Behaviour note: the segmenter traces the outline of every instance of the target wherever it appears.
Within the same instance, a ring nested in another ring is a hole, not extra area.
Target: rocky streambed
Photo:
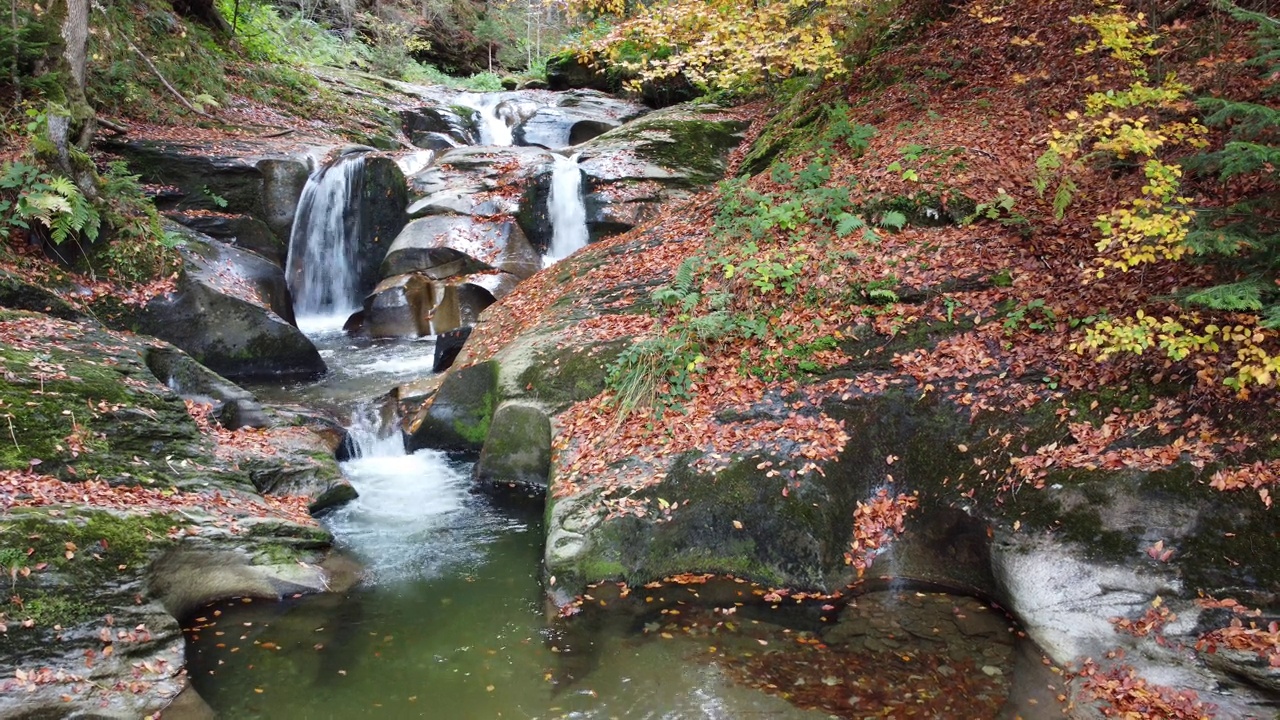
[[[109,298],[70,303],[18,276],[0,276],[0,415],[12,440],[0,450],[0,550],[17,599],[5,611],[0,716],[144,717],[168,706],[165,717],[279,717],[315,710],[343,715],[593,717],[853,717],[914,703],[938,717],[1038,717],[1064,691],[1047,666],[1126,649],[1143,674],[1164,685],[1197,690],[1230,717],[1266,716],[1274,701],[1275,673],[1244,653],[1221,652],[1212,664],[1184,653],[1219,612],[1196,603],[1196,592],[1261,594],[1275,585],[1265,553],[1244,553],[1217,529],[1223,521],[1274,541],[1264,508],[1187,483],[1185,466],[1154,472],[1102,468],[1050,475],[1043,490],[997,502],[958,482],[980,457],[1016,442],[1029,454],[1063,434],[1056,405],[1011,425],[1002,414],[977,416],[899,371],[895,357],[965,337],[974,327],[951,319],[886,344],[847,338],[852,363],[808,388],[762,394],[679,439],[624,445],[628,453],[598,467],[600,426],[581,424],[582,409],[605,388],[605,368],[652,325],[650,289],[669,281],[683,254],[667,232],[696,207],[682,203],[722,176],[750,118],[697,102],[655,111],[593,91],[467,94],[388,83],[397,134],[357,146],[292,138],[218,144],[133,141],[109,146],[158,189],[157,201],[182,237],[183,269],[171,292],[140,304]],[[916,498],[906,533],[877,553],[866,577],[846,557],[861,509],[902,494]],[[1133,618],[1161,605],[1177,612],[1162,628],[1167,645],[1116,632],[1112,618]],[[567,165],[576,166],[580,212],[554,214],[552,196]],[[968,380],[1038,389],[1010,368],[987,364]],[[552,249],[565,216],[590,246],[565,258]],[[818,472],[782,472],[811,462],[807,446],[848,438]],[[1079,394],[1063,401],[1083,413],[1127,399]],[[947,291],[982,293],[998,280],[964,277]],[[901,298],[927,300],[930,289],[899,288]]]

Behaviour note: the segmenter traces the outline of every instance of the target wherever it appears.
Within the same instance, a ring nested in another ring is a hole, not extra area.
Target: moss
[[[25,619],[31,619],[39,627],[51,627],[57,625],[66,627],[88,620],[103,611],[103,606],[78,597],[74,598],[62,595],[37,592],[25,595],[21,608],[16,614]]]
[[[458,435],[472,445],[483,445],[484,441],[487,436],[494,412],[498,402],[497,390],[487,390],[479,399],[475,406],[475,415],[471,418],[459,418],[454,420],[453,429]]]
[[[111,610],[118,589],[132,583],[138,574],[163,547],[171,544],[167,533],[176,523],[170,515],[119,514],[103,511],[64,511],[64,515],[52,516],[48,508],[14,510],[0,522],[0,547],[20,549],[20,559],[10,567],[46,567],[25,577],[18,575],[13,578],[10,595],[15,598],[5,610],[11,617],[32,618],[40,628],[57,624],[68,626]]]
[[[561,407],[593,398],[605,389],[606,368],[614,361],[631,340],[625,339],[607,343],[557,349],[536,355],[533,363],[517,378],[519,387],[528,388],[527,392],[533,397],[555,407]]]
[[[178,524],[171,515],[118,514],[105,511],[67,511],[63,516],[53,517],[41,508],[14,512],[0,522],[0,546],[28,548],[27,562],[32,565],[45,561],[56,569],[76,573],[117,573],[119,566],[137,567],[145,564],[156,548],[168,543],[167,535],[170,528]],[[68,542],[76,547],[73,558],[67,559]]]
[[[687,111],[681,114],[650,117],[608,132],[604,137],[629,144],[637,157],[664,167],[680,170],[686,177],[682,184],[692,187],[699,187],[718,181],[723,175],[725,167],[724,154],[737,144],[743,122],[701,119],[694,113]]]
[[[70,479],[90,477],[96,474],[114,480],[130,477],[142,482],[167,479],[143,459],[165,457],[179,460],[199,456],[204,442],[181,400],[155,378],[142,361],[140,341],[115,337],[91,326],[62,322],[37,352],[0,347],[0,366],[8,371],[0,375],[0,433],[8,437],[0,446],[0,468],[23,469],[35,458],[42,460],[41,471]],[[35,316],[7,313],[0,320],[30,318]],[[74,435],[80,446],[74,456],[68,438]]]
[[[583,583],[589,583],[610,580],[623,580],[626,575],[624,567],[621,563],[614,560],[608,560],[597,558],[591,558],[580,562],[577,569]]]

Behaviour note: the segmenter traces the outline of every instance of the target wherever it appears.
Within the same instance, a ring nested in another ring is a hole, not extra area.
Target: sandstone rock
[[[528,277],[541,268],[541,258],[530,245],[517,224],[509,220],[484,220],[463,216],[434,215],[417,219],[409,223],[393,242],[380,270],[384,278],[412,272],[420,272],[434,279],[443,279],[490,269],[498,269],[521,278]]]

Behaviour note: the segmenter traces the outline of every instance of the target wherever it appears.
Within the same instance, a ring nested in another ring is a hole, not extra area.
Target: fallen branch
[[[217,121],[217,118],[199,109],[189,101],[176,89],[172,86],[158,69],[149,57],[144,54],[130,39],[126,37],[126,41],[130,48],[135,52],[162,83],[167,90],[186,108],[193,113],[205,118]]]
[[[123,124],[99,117],[97,120],[98,124],[107,129],[117,134],[122,135],[129,133],[129,127]]]

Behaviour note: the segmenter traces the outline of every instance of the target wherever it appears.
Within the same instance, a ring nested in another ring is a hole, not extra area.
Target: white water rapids
[[[497,107],[505,98],[499,93],[488,93],[478,94],[466,93],[458,96],[457,100],[460,105],[474,109],[478,115],[477,128],[479,132],[480,145],[497,146],[512,146],[514,141],[512,129],[503,118],[498,117]]]

